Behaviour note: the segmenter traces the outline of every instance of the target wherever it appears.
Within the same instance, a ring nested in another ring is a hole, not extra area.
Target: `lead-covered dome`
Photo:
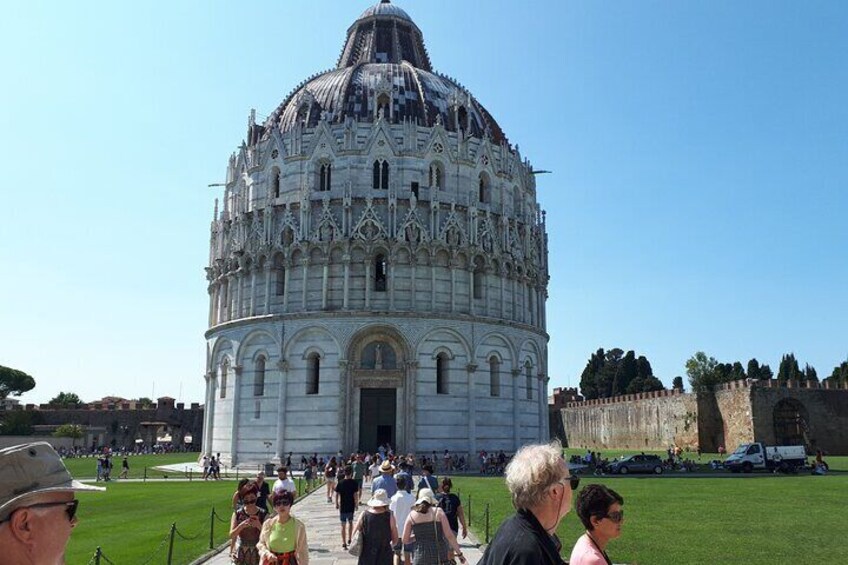
[[[393,123],[410,122],[430,127],[440,123],[448,130],[479,138],[489,137],[495,143],[505,142],[506,138],[496,121],[471,94],[454,80],[433,70],[420,30],[404,10],[384,0],[365,11],[350,28],[336,68],[309,78],[286,97],[285,101],[271,114],[265,124],[266,131],[276,127],[284,133],[299,124],[305,127],[315,127],[323,117],[332,123],[342,123],[348,118],[368,122],[381,118]]]

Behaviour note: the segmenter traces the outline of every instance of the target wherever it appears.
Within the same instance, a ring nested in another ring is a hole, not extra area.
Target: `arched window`
[[[319,168],[318,175],[319,173],[319,191],[329,191],[331,188],[331,173],[332,167],[330,163],[322,163]]]
[[[444,174],[442,168],[440,164],[435,162],[430,165],[429,174],[429,184],[430,188],[439,189],[443,189],[444,185],[443,181],[444,179]]]
[[[296,117],[296,123],[305,126],[308,124],[310,107],[309,103],[304,103],[299,106],[298,111]]]
[[[448,359],[446,353],[439,353],[436,358],[436,390],[437,394],[448,394]]]
[[[280,171],[277,167],[273,167],[271,172],[271,176],[272,192],[274,198],[280,197],[281,179],[281,175]]]
[[[219,392],[219,396],[221,399],[226,398],[226,394],[228,371],[228,363],[225,359],[220,367],[220,375]]]
[[[285,267],[283,263],[282,257],[278,255],[274,261],[275,285],[275,296],[283,296],[285,293]]]
[[[377,101],[376,112],[377,116],[380,116],[387,120],[389,120],[391,116],[390,111],[390,106],[391,102],[389,96],[384,93],[378,96]]]
[[[387,287],[387,263],[384,255],[380,254],[375,258],[375,272],[374,289],[378,292],[385,292]]]
[[[373,181],[372,185],[373,189],[382,189],[387,190],[389,185],[389,166],[388,162],[382,159],[377,159],[373,165]]]
[[[533,385],[532,366],[529,362],[525,365],[526,383],[526,400],[533,400]]]
[[[265,373],[266,361],[264,356],[260,356],[255,362],[254,373],[254,396],[264,396],[265,380]]]
[[[484,293],[485,271],[481,265],[477,265],[474,270],[473,275],[473,299],[484,299]]]
[[[463,133],[467,132],[468,126],[468,114],[466,108],[462,105],[458,110],[457,115],[458,127]]]
[[[500,396],[500,363],[497,357],[493,356],[489,359],[490,377],[490,396],[495,397]]]
[[[320,374],[320,358],[317,352],[309,355],[307,362],[307,375],[306,394],[319,394]]]
[[[479,177],[479,192],[478,196],[479,202],[484,203],[488,203],[490,200],[490,189],[488,176],[484,173],[481,173]]]

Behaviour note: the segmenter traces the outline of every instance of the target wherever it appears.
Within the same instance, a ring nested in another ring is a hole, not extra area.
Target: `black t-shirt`
[[[267,511],[267,500],[270,495],[270,487],[267,481],[263,481],[258,493],[257,494],[257,505],[262,509]]]
[[[356,507],[355,500],[355,495],[359,489],[358,482],[352,479],[344,479],[339,482],[335,488],[335,492],[339,494],[340,501],[340,505],[339,509],[340,513],[350,513],[354,512]]]
[[[439,503],[439,507],[444,511],[449,523],[451,529],[455,532],[457,532],[459,528],[458,519],[458,510],[461,503],[460,498],[455,494],[449,493],[441,496]]]

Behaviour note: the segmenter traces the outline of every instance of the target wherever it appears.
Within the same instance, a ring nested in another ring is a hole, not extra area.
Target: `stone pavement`
[[[341,544],[339,514],[334,504],[326,502],[326,489],[320,488],[295,503],[292,514],[305,523],[309,545],[310,565],[356,565],[358,559],[342,549]],[[460,545],[469,565],[476,565],[482,556],[476,539],[470,531],[467,539],[460,539]],[[230,561],[226,550],[206,561],[206,565],[229,565]],[[360,506],[356,518],[365,506]],[[363,495],[368,490],[366,485]]]

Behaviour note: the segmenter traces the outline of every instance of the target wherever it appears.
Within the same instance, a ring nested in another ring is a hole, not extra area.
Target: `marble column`
[[[469,277],[469,310],[468,310],[471,315],[475,315],[475,301],[474,290],[476,282],[475,278],[479,275],[475,271],[474,267],[470,264],[467,269]]]
[[[285,451],[285,437],[287,398],[288,364],[286,360],[282,360],[277,363],[277,367],[279,376],[279,387],[277,413],[276,448],[276,456],[282,463]]]
[[[214,423],[215,388],[216,380],[214,371],[209,371],[205,374],[206,386],[206,399],[204,412],[203,445],[202,452],[209,457],[213,451],[212,444]]]
[[[476,364],[471,363],[466,366],[468,377],[467,381],[468,391],[468,398],[467,402],[468,418],[467,420],[469,456],[468,461],[474,461],[477,452],[476,431],[476,410],[475,377],[477,368]]]
[[[457,293],[456,282],[456,267],[451,260],[450,270],[451,278],[451,312],[456,312],[456,297]],[[436,290],[434,287],[434,293]]]
[[[344,263],[344,270],[343,293],[343,309],[349,309],[349,284],[350,272],[350,255],[345,255],[343,259]]]
[[[417,444],[417,429],[416,425],[417,417],[417,380],[419,365],[419,361],[406,361],[406,374],[405,389],[407,397],[406,423],[406,451],[410,453],[416,453]]]
[[[322,310],[326,310],[328,306],[329,294],[329,260],[324,260],[322,267]]]
[[[233,382],[232,413],[231,442],[230,466],[236,466],[238,462],[237,452],[238,448],[238,436],[240,409],[240,403],[243,368],[240,364],[233,367]]]
[[[431,257],[430,263],[431,287],[431,311],[436,311],[436,298],[437,294],[436,277],[436,271],[437,265],[435,261]]]
[[[339,387],[338,426],[338,436],[343,453],[351,453],[357,451],[357,446],[353,445],[351,408],[349,399],[352,397],[351,383],[349,377],[349,361],[341,358],[338,362],[339,378],[340,382]]]
[[[514,451],[517,451],[521,445],[520,422],[520,413],[519,406],[520,402],[519,395],[519,380],[521,377],[521,373],[520,369],[513,369],[512,372],[513,379],[512,380],[513,406],[514,438]]]
[[[265,315],[271,314],[271,284],[272,266],[270,261],[266,261],[266,264],[264,269],[265,275],[265,290],[264,313]]]
[[[217,298],[216,293],[216,289],[214,283],[208,286],[209,302],[208,324],[211,328],[211,326],[215,325],[215,305]]]
[[[367,261],[365,265],[365,308],[366,310],[370,308],[371,282],[371,262]]]
[[[302,282],[301,311],[307,311],[307,297],[308,279],[309,259],[304,257],[301,261],[302,267]]]
[[[243,311],[242,289],[243,285],[244,273],[243,269],[239,269],[239,270],[235,276],[236,284],[237,282],[236,295],[236,305],[233,311],[232,319],[238,319],[242,317]]]
[[[546,442],[550,440],[550,435],[548,429],[548,420],[547,385],[550,379],[544,374],[540,372],[539,377],[539,441],[542,443]]]
[[[282,305],[282,312],[284,313],[288,311],[288,301],[290,282],[290,272],[291,270],[290,265],[285,265],[284,270],[283,277],[284,277]]]
[[[255,316],[256,312],[256,272],[258,267],[254,266],[251,270],[251,286],[249,306],[249,316]]]

